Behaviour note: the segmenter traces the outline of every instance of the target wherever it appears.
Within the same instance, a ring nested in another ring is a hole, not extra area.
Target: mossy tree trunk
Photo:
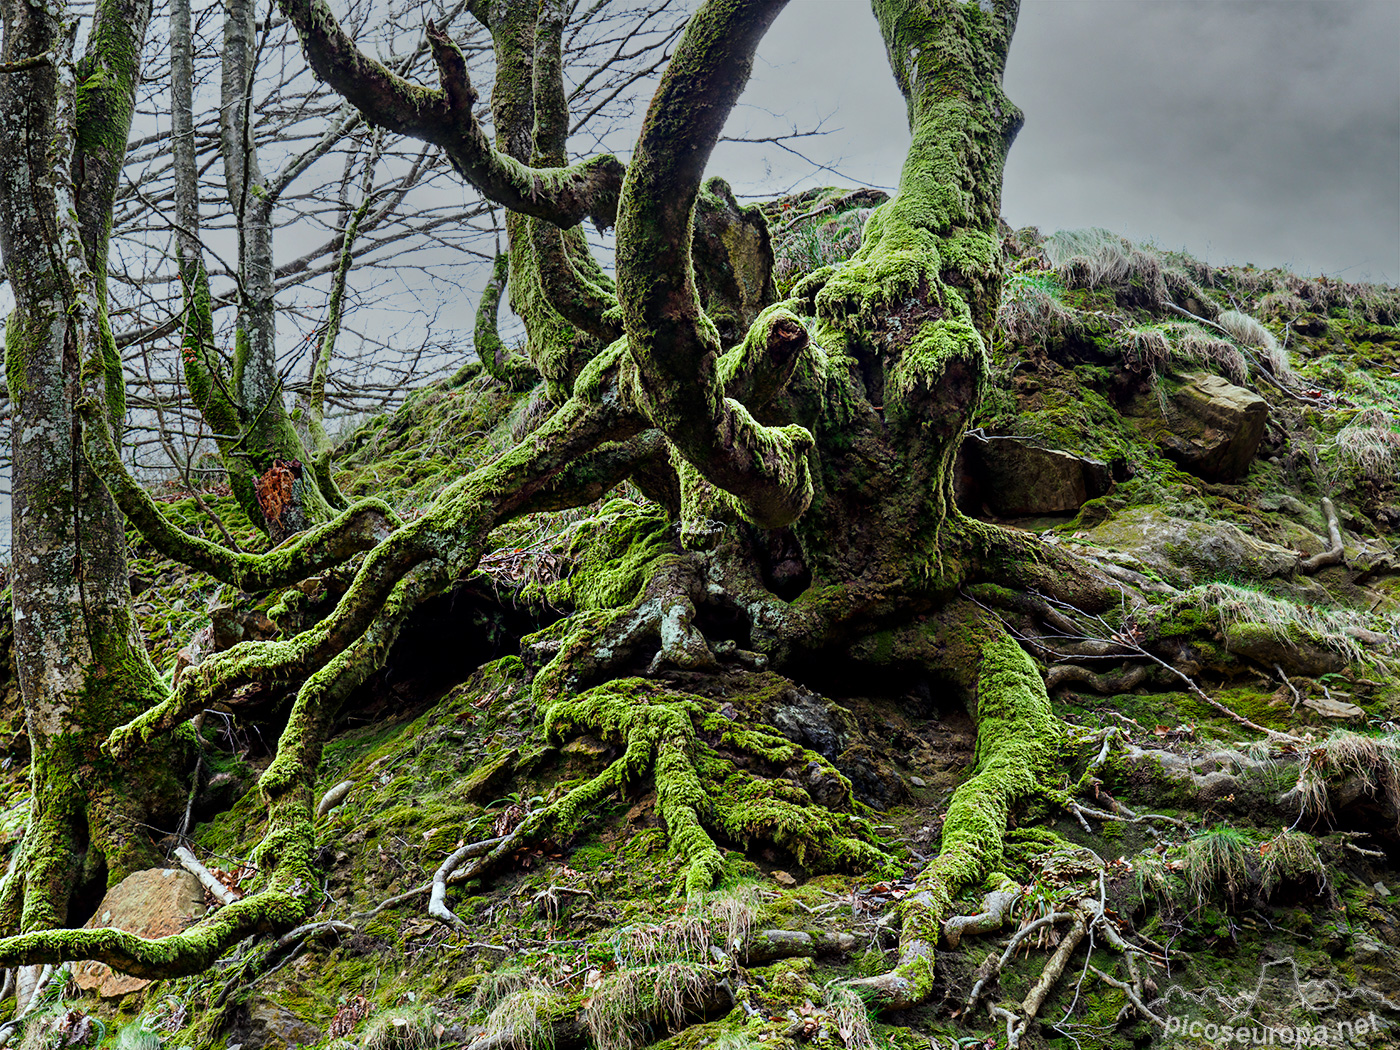
[[[115,763],[100,747],[109,732],[166,694],[132,615],[122,518],[83,455],[76,405],[84,397],[97,404],[104,425],[119,430],[124,410],[121,371],[105,313],[105,270],[111,210],[127,139],[150,0],[104,0],[97,5],[85,56],[74,63],[67,9],[18,1],[3,4],[5,62],[48,53],[49,61],[0,78],[0,246],[17,304],[6,327],[6,367],[13,404],[13,529],[14,657],[31,739],[32,811],[16,862],[0,889],[0,928],[10,933],[64,926],[74,894],[95,892],[158,859],[143,826],[160,819],[181,791],[173,742],[131,763]]]
[[[953,801],[941,854],[905,904],[901,965],[868,987],[887,1004],[908,1005],[927,996],[937,928],[956,891],[996,870],[1008,809],[1051,776],[1060,733],[1035,667],[989,615],[955,598],[960,585],[1024,559],[1030,547],[960,517],[952,500],[952,462],[986,380],[986,348],[1001,282],[997,226],[1002,162],[1021,118],[1000,87],[1017,8],[1016,0],[874,0],[914,138],[896,196],[871,216],[859,254],[798,281],[792,296],[721,332],[695,262],[697,211],[742,227],[751,221],[718,186],[701,189],[708,157],[747,81],[758,43],[785,1],[708,0],[690,21],[651,104],[629,168],[607,156],[569,164],[562,69],[565,4],[479,0],[468,7],[492,32],[497,55],[494,147],[474,117],[476,97],[461,49],[431,22],[427,33],[442,85],[432,90],[409,82],[358,51],[322,0],[281,0],[315,70],[380,126],[440,145],[463,176],[508,210],[510,298],[528,327],[530,368],[545,379],[557,410],[512,450],[446,488],[429,511],[373,546],[333,613],[290,640],[239,645],[187,674],[164,702],[110,737],[112,751],[128,755],[246,683],[305,680],[276,761],[263,782],[285,858],[271,881],[301,887],[310,851],[309,783],[329,707],[378,664],[411,605],[474,569],[496,526],[527,511],[587,504],[630,477],[681,521],[680,538],[662,521],[665,552],[598,608],[574,585],[581,615],[563,624],[533,687],[547,726],[560,733],[588,728],[626,742],[626,759],[542,811],[530,827],[571,826],[601,793],[648,774],[656,780],[671,838],[691,862],[686,888],[701,890],[717,871],[712,831],[732,837],[736,825],[831,866],[885,864],[869,841],[832,834],[830,807],[789,784],[781,806],[743,807],[701,775],[696,720],[706,718],[704,703],[632,679],[638,654],[653,655],[647,670],[718,666],[696,610],[704,603],[747,618],[753,641],[778,663],[822,646],[850,656],[877,631],[897,634],[902,652],[960,684],[979,723],[978,769]],[[109,447],[90,446],[109,483],[152,543],[193,553],[221,579],[282,578],[353,518],[288,549],[240,561],[187,537],[170,538]],[[618,226],[616,287],[603,276],[578,229],[584,218]],[[806,565],[801,594],[778,594],[760,562],[776,548]],[[495,299],[480,314],[487,368],[511,383],[531,374],[491,339]],[[790,749],[761,732],[734,730],[748,748],[782,766]],[[244,152],[234,198],[262,207],[254,156]],[[150,945],[120,946],[155,970],[162,960]],[[244,303],[250,341],[260,301],[250,280]],[[81,949],[45,940],[44,959]],[[0,957],[38,949],[33,940],[0,951]],[[222,944],[245,928],[228,924],[215,938]],[[636,715],[639,690],[652,701]]]

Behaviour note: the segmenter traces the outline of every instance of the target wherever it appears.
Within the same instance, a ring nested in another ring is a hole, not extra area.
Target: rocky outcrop
[[[243,1050],[278,1050],[302,1046],[312,1046],[322,1041],[325,1034],[319,1027],[307,1021],[283,1006],[257,995],[251,1001],[235,1009],[227,1038],[227,1046],[239,1045]]]
[[[179,932],[205,915],[205,892],[195,875],[176,869],[148,869],[133,873],[108,891],[85,928],[115,927],[147,938],[159,938]],[[146,987],[151,981],[119,973],[102,963],[89,961],[77,965],[74,978],[76,985],[85,990],[94,990],[101,998],[115,998]]]
[[[1189,472],[1204,479],[1226,481],[1239,478],[1247,472],[1263,438],[1269,417],[1268,404],[1253,392],[1210,373],[1190,373],[1166,380],[1133,403],[1128,411],[1139,419],[1165,455]]]
[[[1076,456],[1064,451],[1038,447],[1027,441],[1001,437],[985,439],[970,436],[963,444],[958,471],[958,501],[968,513],[978,511],[984,506],[1001,517],[1073,514],[1087,501],[1106,494],[1113,484],[1109,468],[1104,462]]]

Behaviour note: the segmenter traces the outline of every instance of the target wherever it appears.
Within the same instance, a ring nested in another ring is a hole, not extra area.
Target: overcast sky
[[[1167,248],[1183,248],[1213,264],[1252,263],[1365,280],[1400,283],[1400,2],[1393,0],[1024,0],[1006,77],[1007,92],[1027,116],[1007,164],[1002,211],[1012,224],[1054,229],[1096,225]],[[743,110],[730,124],[734,133],[772,134],[773,122],[762,110],[805,124],[825,117],[830,134],[801,147],[841,173],[818,172],[775,147],[721,147],[711,168],[750,191],[829,183],[893,185],[909,137],[867,0],[794,0],[766,37]]]

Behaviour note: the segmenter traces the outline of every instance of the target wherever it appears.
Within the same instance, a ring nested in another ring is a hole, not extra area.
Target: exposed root
[[[1338,516],[1330,498],[1324,497],[1321,506],[1327,522],[1329,538],[1329,549],[1312,556],[1300,559],[1298,566],[1300,572],[1311,575],[1326,567],[1341,564],[1344,560],[1344,548]]]
[[[1008,814],[1015,801],[1046,789],[1055,766],[1063,731],[1032,662],[1008,635],[995,629],[996,620],[972,614],[963,627],[981,635],[969,646],[977,655],[976,718],[978,730],[978,763],[974,775],[955,792],[945,819],[940,854],[919,874],[914,890],[903,904],[900,958],[893,972],[852,982],[852,986],[868,993],[881,1005],[892,1009],[908,1008],[926,999],[932,989],[935,946],[955,894],[989,875],[999,865]]]
[[[624,753],[593,778],[525,818],[508,836],[494,842],[453,873],[445,862],[435,885],[481,877],[520,847],[550,836],[569,836],[583,827],[615,792],[629,788],[651,773],[656,787],[658,813],[665,825],[673,850],[687,862],[683,891],[692,898],[711,888],[724,863],[710,831],[732,841],[764,840],[792,853],[811,870],[887,870],[892,860],[875,846],[866,824],[849,814],[837,813],[815,802],[805,789],[785,778],[763,779],[735,766],[702,740],[696,725],[723,744],[783,768],[815,768],[840,784],[848,806],[851,785],[821,757],[779,736],[732,726],[708,699],[666,691],[642,679],[626,679],[592,689],[577,697],[555,701],[543,713],[547,737],[558,742],[584,732],[624,746]]]

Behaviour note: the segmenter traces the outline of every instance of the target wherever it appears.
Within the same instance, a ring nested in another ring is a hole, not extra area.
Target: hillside
[[[1194,1021],[1320,1030],[1344,1046],[1400,1046],[1400,383],[1400,289],[1201,262],[1095,231],[1005,230],[1006,281],[991,385],[960,457],[958,499],[963,513],[1040,536],[1124,584],[1123,608],[1095,615],[1049,599],[976,585],[966,597],[998,613],[1038,664],[1064,722],[1061,789],[1016,811],[998,876],[960,900],[941,933],[934,998],[915,1010],[874,1015],[844,980],[889,971],[913,874],[937,853],[948,803],[975,763],[975,728],[954,685],[925,673],[915,636],[889,629],[800,665],[774,668],[739,622],[705,622],[716,666],[677,670],[639,645],[624,689],[596,702],[588,724],[556,697],[550,669],[603,605],[641,601],[649,572],[678,542],[665,514],[628,483],[585,510],[528,515],[499,530],[478,571],[417,611],[385,667],[344,705],[318,771],[317,835],[324,901],[311,926],[242,944],[210,973],[150,985],[82,967],[59,980],[14,1037],[21,1046],[497,1048],[842,1046],[855,1050],[1006,1046],[1008,1005],[1034,1014],[1021,1047],[1217,1046]],[[511,393],[471,366],[358,429],[338,450],[345,494],[381,496],[411,520],[449,480],[498,456],[548,415],[543,393]],[[254,857],[265,813],[255,787],[296,687],[252,687],[196,721],[200,756],[188,811],[190,848],[235,894],[259,885]],[[289,633],[328,610],[349,584],[343,569],[272,595],[242,596],[156,558],[133,533],[133,583],[156,661],[168,674],[241,640]],[[777,289],[856,250],[874,195],[828,190],[764,206],[775,240]],[[697,794],[722,836],[718,888],[691,894],[666,807]],[[4,841],[15,843],[27,808],[22,720],[12,673],[7,676]],[[88,909],[182,924],[215,899],[115,892]],[[543,838],[511,837],[547,805],[584,786],[586,804]],[[635,757],[622,744],[644,713],[681,706],[685,718],[650,730],[656,757]],[[218,535],[188,494],[174,493],[164,507],[184,528]],[[260,541],[226,494],[203,497],[251,549]],[[483,878],[461,878],[489,849],[508,852]],[[678,738],[692,765],[665,760]]]

